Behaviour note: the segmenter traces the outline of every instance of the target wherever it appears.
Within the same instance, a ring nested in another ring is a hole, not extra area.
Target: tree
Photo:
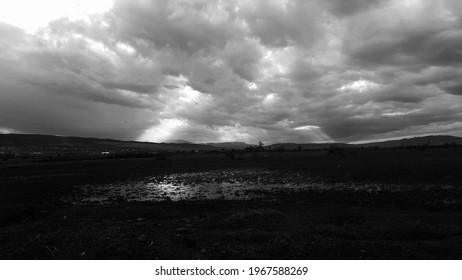
[[[264,145],[262,141],[259,141],[257,149],[259,151],[263,150],[263,147]]]

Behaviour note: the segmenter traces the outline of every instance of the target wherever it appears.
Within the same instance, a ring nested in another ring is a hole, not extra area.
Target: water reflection
[[[338,190],[344,190],[378,192],[389,190],[393,191],[403,189],[403,186],[390,186],[375,184],[365,184],[359,185],[350,183],[330,183],[314,182],[307,176],[300,173],[292,173],[270,170],[218,170],[214,171],[190,173],[180,173],[163,176],[148,177],[138,181],[120,182],[110,184],[77,186],[72,197],[64,200],[68,202],[79,204],[98,203],[109,203],[121,201],[199,200],[210,199],[244,200],[277,197],[273,194],[279,195],[305,190],[316,190],[321,191],[333,189]]]

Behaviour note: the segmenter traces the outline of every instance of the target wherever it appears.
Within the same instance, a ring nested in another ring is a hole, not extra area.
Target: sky
[[[33,133],[162,142],[180,139],[198,143],[235,141],[272,143],[351,142],[435,134],[462,135],[462,0],[220,0],[212,1],[170,0],[91,0],[81,1],[46,0],[36,1],[16,0],[0,2],[0,133]]]

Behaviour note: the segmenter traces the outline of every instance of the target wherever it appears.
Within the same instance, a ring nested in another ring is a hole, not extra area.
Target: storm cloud
[[[13,132],[84,136],[162,142],[174,139],[182,139],[194,142],[245,141],[250,143],[356,141],[428,134],[449,134],[462,137],[462,6],[458,0],[425,1],[421,0],[334,0],[206,1],[116,0],[105,11],[90,13],[84,20],[68,17],[54,18],[32,32],[12,23],[0,22],[0,132]]]

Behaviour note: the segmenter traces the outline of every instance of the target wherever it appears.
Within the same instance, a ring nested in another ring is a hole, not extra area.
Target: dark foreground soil
[[[206,155],[174,156],[165,160],[149,159],[127,159],[17,164],[0,164],[0,259],[462,259],[462,149],[417,150],[366,150],[342,157],[329,155],[324,152],[292,152],[251,155],[237,155],[234,161],[224,155]],[[136,202],[116,201],[107,205],[72,205],[61,200],[80,184],[93,184],[135,179],[158,174],[205,171],[216,169],[245,169],[254,167],[301,172],[316,180],[328,183],[372,183],[410,185],[412,189],[396,191],[313,190],[295,194],[287,193],[276,194],[266,199],[246,201],[208,200],[186,201]]]

